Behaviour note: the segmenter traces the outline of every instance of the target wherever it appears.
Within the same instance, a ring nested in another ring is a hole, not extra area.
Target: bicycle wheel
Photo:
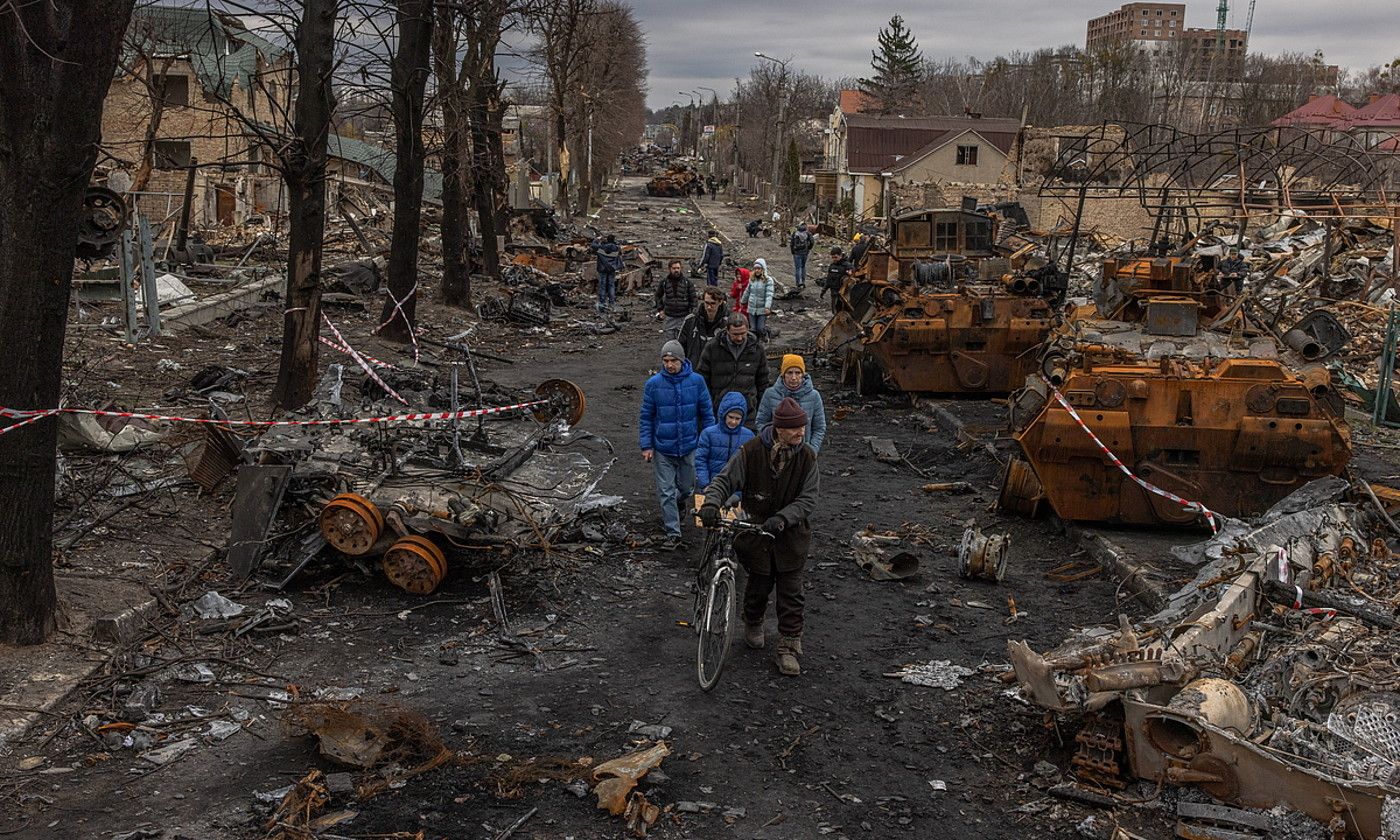
[[[702,691],[710,691],[717,682],[724,666],[732,638],[735,601],[735,590],[733,569],[726,565],[717,570],[710,584],[704,612],[701,622],[697,648],[697,677]]]

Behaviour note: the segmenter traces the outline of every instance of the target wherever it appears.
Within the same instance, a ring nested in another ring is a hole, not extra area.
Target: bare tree
[[[587,58],[584,48],[584,28],[588,17],[594,13],[598,0],[553,0],[534,18],[534,25],[540,40],[533,54],[549,86],[549,105],[554,126],[561,182],[557,201],[560,212],[566,217],[572,215],[569,188],[573,166],[573,151],[568,140],[574,133],[576,95],[580,73]]]
[[[63,344],[83,197],[97,156],[103,100],[115,74],[121,39],[133,10],[133,0],[71,0],[61,3],[11,3],[0,6],[0,202],[0,350],[8,367],[0,382],[0,408],[40,410],[58,406],[62,377]],[[42,642],[55,626],[56,599],[52,566],[52,530],[57,422],[52,416],[32,423],[0,415],[0,643],[29,645]]]
[[[119,66],[121,75],[142,85],[146,95],[146,112],[127,116],[144,124],[142,143],[138,153],[137,167],[132,175],[131,191],[139,192],[145,189],[155,165],[155,145],[160,133],[163,117],[172,93],[169,89],[170,70],[177,60],[188,60],[188,51],[172,50],[169,44],[162,45],[159,29],[151,20],[134,20],[124,35]]]
[[[584,22],[579,39],[583,57],[578,67],[576,100],[570,110],[578,115],[574,125],[574,146],[580,150],[579,185],[579,206],[585,213],[590,210],[596,188],[601,185],[600,170],[606,170],[626,145],[634,142],[645,122],[646,50],[644,36],[629,7],[615,0],[602,0]]]
[[[441,229],[443,257],[442,297],[445,303],[454,306],[469,306],[471,302],[470,278],[472,271],[468,243],[466,160],[469,154],[464,74],[459,69],[457,54],[460,40],[460,10],[444,4],[436,9],[433,40],[433,67],[442,119],[442,147],[440,155],[443,182],[442,195],[443,208]]]
[[[387,338],[407,342],[412,340],[416,322],[417,274],[425,159],[423,135],[424,96],[429,69],[433,22],[431,0],[397,0],[397,46],[390,66],[391,104],[396,136],[393,221],[388,264],[388,291],[379,332]]]

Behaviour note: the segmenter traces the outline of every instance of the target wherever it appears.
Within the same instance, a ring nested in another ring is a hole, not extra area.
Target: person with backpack
[[[596,266],[598,277],[598,292],[596,308],[600,314],[610,311],[615,308],[617,275],[624,265],[620,247],[616,242],[615,234],[608,234],[600,240],[594,240],[591,247],[596,257]]]
[[[761,341],[767,339],[766,319],[771,312],[774,295],[774,282],[768,271],[765,258],[757,258],[751,271],[749,283],[740,301],[749,313],[753,331]]]
[[[799,293],[805,288],[805,271],[808,256],[815,243],[815,238],[805,223],[800,223],[790,239],[789,246],[793,257],[795,286]]]

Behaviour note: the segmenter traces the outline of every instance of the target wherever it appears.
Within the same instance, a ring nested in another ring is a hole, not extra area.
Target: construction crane
[[[1225,32],[1227,24],[1227,18],[1229,9],[1227,0],[1220,0],[1217,10],[1217,35],[1216,44],[1217,52],[1223,50],[1225,42]]]
[[[1252,22],[1254,14],[1256,0],[1250,0],[1248,11],[1245,32],[1247,45],[1252,29]]]

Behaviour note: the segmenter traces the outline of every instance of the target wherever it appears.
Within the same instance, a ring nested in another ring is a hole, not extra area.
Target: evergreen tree
[[[859,90],[876,100],[876,105],[882,113],[917,111],[919,94],[923,75],[923,60],[914,37],[899,14],[890,19],[888,28],[882,28],[877,35],[878,51],[872,52],[873,77],[859,79]]]

